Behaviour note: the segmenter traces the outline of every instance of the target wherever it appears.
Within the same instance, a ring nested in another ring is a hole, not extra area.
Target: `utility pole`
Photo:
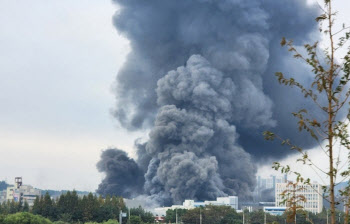
[[[178,218],[177,207],[176,210],[176,224],[178,224]]]
[[[202,224],[202,220],[201,207],[200,208],[200,224]]]
[[[120,210],[119,219],[119,223],[121,224],[122,222],[122,210]]]
[[[329,223],[328,210],[329,209],[326,210],[327,216],[327,224],[329,224]]]
[[[264,224],[266,224],[266,212],[264,212]]]
[[[244,208],[243,211],[243,224],[245,224],[245,219]]]
[[[128,208],[128,216],[129,224],[131,224],[130,217],[130,208]],[[121,223],[120,222],[120,224],[121,224]]]

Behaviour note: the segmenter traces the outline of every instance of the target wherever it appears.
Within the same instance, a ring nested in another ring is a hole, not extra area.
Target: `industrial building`
[[[7,187],[6,193],[6,197],[4,201],[8,201],[6,200],[12,201],[12,200],[16,202],[27,202],[31,207],[34,203],[34,200],[39,196],[41,195],[41,191],[29,185],[23,185],[22,178],[23,177],[16,177],[15,180],[15,185]]]
[[[304,210],[314,213],[314,214],[322,212],[323,206],[322,187],[321,185],[317,183],[313,183],[309,185],[307,184],[299,184],[294,187],[293,184],[287,183],[277,183],[276,186],[275,196],[276,198],[276,202],[275,207],[282,206],[287,207],[286,203],[283,203],[284,199],[281,194],[284,192],[290,192],[290,195],[294,194],[295,195],[301,196],[306,199],[303,201],[298,202],[298,205],[302,206]],[[288,195],[285,196],[288,197]]]
[[[229,196],[227,197],[218,197],[216,201],[208,201],[200,202],[192,200],[185,200],[182,205],[174,205],[170,207],[163,207],[155,208],[153,212],[156,216],[165,216],[167,210],[170,209],[193,209],[201,206],[214,205],[219,206],[223,205],[230,206],[235,209],[238,210],[238,197],[236,196]]]

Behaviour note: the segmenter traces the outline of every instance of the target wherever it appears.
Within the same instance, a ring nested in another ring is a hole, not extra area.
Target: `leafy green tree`
[[[70,223],[66,222],[59,220],[61,221],[55,221],[54,224],[68,224]]]
[[[118,224],[120,223],[116,220],[113,220],[111,219],[107,221],[102,224]]]
[[[177,212],[178,220],[179,221],[181,221],[183,216],[185,215],[188,210],[186,209],[168,209],[166,212],[165,220],[167,223],[172,222],[170,223],[175,223],[176,221],[176,214]],[[150,222],[152,221],[147,221]]]
[[[139,216],[141,218],[142,222],[147,223],[152,223],[154,222],[154,218],[152,213],[146,211],[140,206],[137,208],[131,208],[130,211],[130,215],[133,216],[131,215],[135,216]]]
[[[59,221],[61,221],[69,223],[72,221],[72,215],[69,213],[61,213],[60,215],[59,213],[58,219],[59,217]]]
[[[204,209],[202,208],[194,208],[196,209],[191,209],[187,211],[185,215],[182,217],[182,221],[187,224],[195,224],[200,223],[200,217],[201,209]]]
[[[52,224],[52,222],[50,220],[38,215],[30,214],[32,213],[23,212],[22,213],[18,213],[9,215],[3,220],[3,224]]]
[[[182,218],[182,222],[188,224],[196,224],[200,223],[200,217],[202,217],[202,223],[205,224],[214,224],[212,223],[222,224],[226,223],[229,224],[233,223],[235,224],[239,224],[242,222],[242,218],[240,214],[237,213],[234,209],[229,206],[217,206],[209,205],[209,206],[198,208],[188,210],[183,216]]]
[[[130,222],[133,224],[142,224],[143,223],[141,217],[133,215],[131,215],[130,218]]]
[[[328,187],[324,185],[324,192],[318,192],[325,195],[325,199],[330,202],[331,224],[336,224],[336,214],[335,205],[339,203],[335,197],[336,178],[339,174],[345,179],[350,178],[350,171],[349,160],[341,162],[340,153],[336,154],[337,149],[345,148],[350,156],[350,145],[348,129],[349,121],[344,122],[341,113],[345,113],[348,120],[350,117],[350,111],[348,106],[350,93],[349,85],[350,77],[350,51],[347,45],[350,38],[349,27],[343,25],[339,30],[335,30],[335,19],[336,13],[333,9],[333,0],[324,0],[324,6],[319,5],[323,13],[315,19],[319,24],[319,30],[329,42],[328,46],[324,49],[320,49],[319,42],[304,45],[305,54],[295,46],[292,40],[288,40],[282,38],[281,45],[286,46],[293,55],[293,57],[306,63],[311,69],[314,75],[312,84],[309,86],[305,86],[293,78],[288,78],[281,72],[276,73],[279,83],[283,85],[295,87],[319,109],[315,114],[302,108],[297,112],[292,114],[297,120],[299,131],[306,131],[315,141],[323,151],[325,161],[328,161],[328,168],[324,169],[317,166],[309,156],[307,152],[297,144],[288,139],[268,131],[264,133],[266,139],[271,140],[278,139],[285,145],[299,153],[302,156],[297,161],[319,172],[327,176],[329,182]],[[311,179],[302,177],[301,174],[292,170],[289,165],[284,166],[277,162],[275,162],[273,167],[283,173],[294,173],[297,177],[296,182],[300,182],[303,184],[310,184]],[[345,48],[347,52],[345,55],[341,55],[342,60],[336,60],[336,53]]]

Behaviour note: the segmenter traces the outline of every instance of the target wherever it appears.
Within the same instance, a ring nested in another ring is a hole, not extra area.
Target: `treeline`
[[[68,223],[63,221],[59,221],[53,222],[50,220],[39,215],[35,215],[31,213],[25,212],[21,212],[19,213],[12,214],[6,215],[0,215],[0,224],[70,224]],[[114,220],[110,220],[102,223],[100,224],[119,224],[118,221]],[[89,223],[84,223],[87,224],[98,224],[95,222],[87,222]]]
[[[129,213],[129,211],[125,205],[123,198],[114,196],[113,197],[107,196],[103,198],[90,193],[81,197],[78,195],[76,191],[68,192],[61,195],[56,199],[52,199],[48,192],[44,195],[35,199],[34,204],[31,209],[26,201],[22,204],[14,201],[7,201],[0,205],[0,214],[3,218],[16,213],[17,217],[21,214],[20,212],[35,215],[46,218],[53,222],[60,223],[105,223],[112,224],[116,223],[119,218],[120,210],[124,213]],[[142,207],[130,209],[130,219],[131,223],[139,224],[144,223],[153,223],[154,219],[153,214],[144,210]],[[129,218],[123,218],[123,223],[127,223]]]
[[[40,215],[51,220],[55,221],[59,220],[65,222],[101,222],[106,221],[112,219],[118,219],[120,211],[126,211],[126,206],[125,206],[123,198],[114,196],[112,197],[107,196],[106,198],[98,197],[90,193],[81,197],[79,197],[76,191],[69,191],[65,194],[63,194],[55,200],[51,199],[51,197],[48,192],[43,196],[37,197],[30,212],[36,215]]]
[[[5,215],[12,214],[20,212],[29,212],[30,208],[27,202],[25,202],[22,204],[19,203],[14,201],[9,201],[5,202],[4,201],[1,205],[0,203],[0,213],[1,215]]]
[[[176,212],[178,219],[178,223],[189,224],[199,224],[201,219],[202,224],[243,224],[243,213],[237,213],[235,209],[234,209],[229,206],[207,206],[205,207],[192,209],[190,210],[183,209],[171,210],[167,210],[165,218],[165,223],[176,223]],[[265,223],[265,217],[267,224],[283,224],[294,223],[294,215],[292,218],[288,212],[287,212],[280,216],[276,216],[265,213],[261,210],[250,212],[246,210],[244,213],[244,223],[249,224],[260,224]],[[296,213],[296,223],[301,224],[322,224],[327,223],[327,213],[324,209],[321,213],[317,214],[309,213],[301,210]],[[339,219],[340,223],[344,223],[344,213],[340,211],[337,211],[337,218]]]
[[[0,205],[0,224],[22,224],[33,223],[44,224],[48,223],[63,224],[71,223],[82,224],[82,223],[91,224],[101,223],[106,224],[118,224],[119,215],[121,211],[128,214],[128,210],[124,202],[123,198],[106,196],[105,198],[99,197],[91,193],[80,198],[76,191],[70,191],[53,200],[47,192],[44,196],[36,198],[33,207],[29,207],[28,203],[21,204],[17,202],[11,201],[6,202]],[[208,206],[187,210],[188,209],[167,210],[164,223],[175,223],[177,217],[178,223],[187,224],[198,224],[202,221],[202,224],[242,224],[244,215],[244,223],[251,224],[259,224],[264,223],[273,224],[294,223],[293,217],[286,213],[281,216],[274,216],[267,213],[265,214],[262,210],[250,212],[246,210],[242,213],[237,213],[236,210],[228,206]],[[130,217],[123,217],[123,224],[146,224],[154,223],[154,218],[153,214],[144,210],[142,207],[130,209]],[[314,214],[299,210],[296,216],[298,224],[323,224],[327,222],[327,213],[325,209],[321,214]],[[344,224],[344,212],[337,211],[337,216],[340,222]]]

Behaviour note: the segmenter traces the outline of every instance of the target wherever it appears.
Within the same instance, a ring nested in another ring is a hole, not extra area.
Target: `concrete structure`
[[[29,185],[22,185],[22,178],[20,178],[16,177],[15,182],[15,184],[16,185],[7,187],[6,194],[6,201],[8,200],[12,201],[13,200],[16,202],[23,202],[24,204],[25,200],[31,207],[34,203],[34,199],[35,201],[36,197],[41,195],[41,191],[38,189],[36,189]]]
[[[322,190],[322,186],[321,185],[317,183],[313,183],[309,185],[305,185],[299,184],[295,187],[294,188],[292,184],[286,183],[277,183],[276,186],[275,196],[276,198],[276,207],[281,206],[287,206],[286,203],[282,203],[283,199],[284,200],[281,194],[285,191],[290,193],[291,196],[295,190],[295,195],[297,196],[301,195],[302,196],[306,199],[306,202],[299,202],[298,205],[302,206],[305,210],[314,213],[314,214],[322,212],[323,204]]]
[[[216,201],[211,201],[197,202],[193,200],[185,200],[182,205],[174,205],[170,207],[163,207],[155,208],[153,212],[155,216],[165,216],[168,209],[193,209],[199,207],[203,207],[209,205],[221,206],[223,205],[230,206],[236,210],[238,210],[238,197],[236,196],[229,196],[227,197],[218,197]]]

